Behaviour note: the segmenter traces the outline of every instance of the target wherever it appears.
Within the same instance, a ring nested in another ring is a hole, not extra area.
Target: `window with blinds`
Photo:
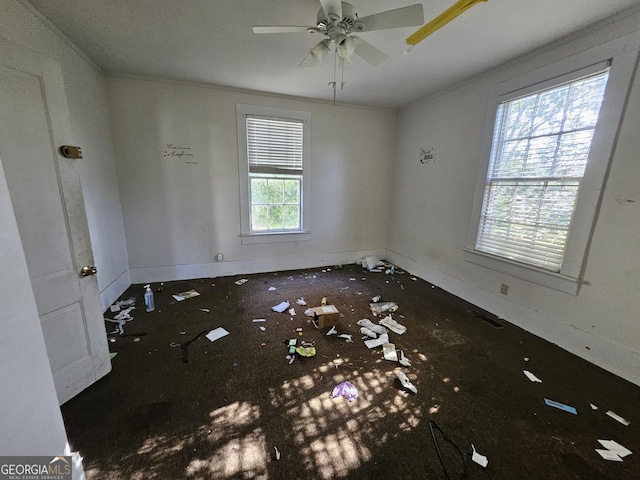
[[[250,221],[251,231],[256,233],[298,231],[302,229],[301,201],[302,195],[303,156],[304,152],[303,145],[304,122],[300,120],[247,115],[246,120],[247,148],[247,156],[249,167],[250,197]]]
[[[476,250],[555,272],[560,271],[579,189],[585,170],[593,136],[603,98],[608,76],[608,70],[597,74],[499,104],[496,117],[490,160],[476,245]]]

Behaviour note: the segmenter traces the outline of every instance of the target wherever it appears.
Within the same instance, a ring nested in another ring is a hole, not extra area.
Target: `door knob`
[[[81,276],[92,276],[97,274],[97,270],[95,266],[86,266],[81,269]]]

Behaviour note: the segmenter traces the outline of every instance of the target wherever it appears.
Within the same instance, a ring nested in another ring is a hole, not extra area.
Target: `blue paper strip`
[[[577,411],[574,407],[564,404],[551,400],[545,398],[544,400],[547,405],[550,406],[554,407],[572,414],[577,415]]]

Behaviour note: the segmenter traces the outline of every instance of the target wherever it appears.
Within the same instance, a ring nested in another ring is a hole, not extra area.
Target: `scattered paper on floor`
[[[486,456],[478,454],[474,446],[472,443],[472,461],[473,461],[478,464],[485,468],[486,468],[488,464],[488,460]]]
[[[529,371],[525,370],[523,370],[523,372],[531,382],[535,382],[542,383],[542,380],[541,380],[535,375]]]
[[[215,329],[206,334],[206,338],[210,340],[212,342],[225,336],[229,334],[229,332],[224,329],[225,328],[219,327]]]
[[[613,440],[604,440],[598,439],[598,442],[606,449],[614,453],[621,458],[623,458],[633,453],[630,450]]]
[[[272,307],[272,310],[278,312],[278,313],[282,313],[290,307],[290,305],[288,301],[284,301],[279,304]]]
[[[194,290],[189,290],[191,291],[188,291],[177,294],[172,295],[175,300],[178,301],[182,301],[199,295],[201,294]]]
[[[621,423],[626,426],[630,425],[630,421],[618,415],[614,412],[610,410],[606,412],[607,415]]]

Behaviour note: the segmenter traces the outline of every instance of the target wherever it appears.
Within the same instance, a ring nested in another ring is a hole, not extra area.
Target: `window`
[[[476,248],[481,251],[555,272],[560,272],[568,234],[580,184],[584,173],[608,77],[608,69],[601,73],[525,96],[502,102],[498,105],[491,153]]]
[[[605,183],[640,46],[640,34],[635,33],[582,52],[497,85],[491,91],[472,216],[465,254],[466,260],[491,269],[574,295],[578,293],[588,254],[588,247],[597,219]]]
[[[304,239],[308,231],[308,187],[304,177],[309,168],[309,133],[310,113],[246,105],[237,105],[238,134],[241,182],[241,218],[243,243],[253,243],[297,240]]]

